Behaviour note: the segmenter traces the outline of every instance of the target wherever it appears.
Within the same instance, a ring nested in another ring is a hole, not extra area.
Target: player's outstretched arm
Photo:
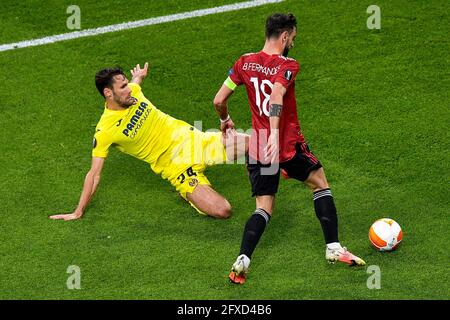
[[[100,181],[101,172],[104,164],[105,158],[93,157],[92,162],[91,168],[87,174],[84,183],[83,188],[79,202],[77,207],[73,213],[53,215],[49,217],[51,219],[74,220],[82,217],[84,211],[91,199],[95,192]]]
[[[141,85],[141,84],[147,75],[148,73],[148,62],[146,62],[143,69],[141,69],[140,64],[137,64],[136,67],[131,70],[130,71],[132,75],[131,83],[137,83],[135,84]]]

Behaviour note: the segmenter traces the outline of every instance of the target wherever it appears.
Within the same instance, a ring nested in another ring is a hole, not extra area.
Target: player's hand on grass
[[[148,72],[148,62],[146,62],[143,69],[142,70],[140,64],[137,64],[136,67],[131,70],[130,70],[133,79],[138,79],[141,81],[147,76]]]
[[[81,218],[82,214],[77,212],[73,212],[73,213],[62,214],[58,214],[49,216],[50,219],[57,220],[65,220],[65,221],[78,219]]]
[[[279,161],[279,136],[278,131],[272,131],[269,137],[267,145],[264,149],[265,160],[271,162],[269,163],[274,163]]]

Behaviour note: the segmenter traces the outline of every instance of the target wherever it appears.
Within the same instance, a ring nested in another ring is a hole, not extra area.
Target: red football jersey
[[[294,156],[296,151],[295,146],[297,142],[304,142],[304,138],[301,132],[297,114],[295,91],[295,78],[300,69],[298,62],[294,59],[285,57],[281,55],[269,55],[261,51],[258,53],[251,53],[241,56],[230,71],[229,75],[231,80],[237,85],[245,84],[252,115],[252,126],[253,130],[250,141],[249,153],[250,157],[264,163],[264,155],[263,150],[266,145],[270,133],[269,110],[269,101],[273,86],[275,82],[281,83],[287,90],[283,100],[283,106],[280,121],[279,144],[280,150],[279,161],[282,162],[289,160]]]

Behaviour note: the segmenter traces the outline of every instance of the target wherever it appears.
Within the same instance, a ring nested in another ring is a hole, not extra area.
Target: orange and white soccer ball
[[[370,228],[369,233],[369,238],[373,246],[379,251],[391,251],[397,248],[401,241],[403,236],[401,227],[397,222],[392,219],[388,218],[383,218],[374,222]]]

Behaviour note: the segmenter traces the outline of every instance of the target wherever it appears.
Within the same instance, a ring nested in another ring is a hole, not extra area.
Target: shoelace
[[[347,248],[345,247],[341,247],[341,249],[336,249],[331,251],[335,254],[337,253],[338,254],[344,254],[348,252]],[[342,252],[341,250],[342,248]]]

